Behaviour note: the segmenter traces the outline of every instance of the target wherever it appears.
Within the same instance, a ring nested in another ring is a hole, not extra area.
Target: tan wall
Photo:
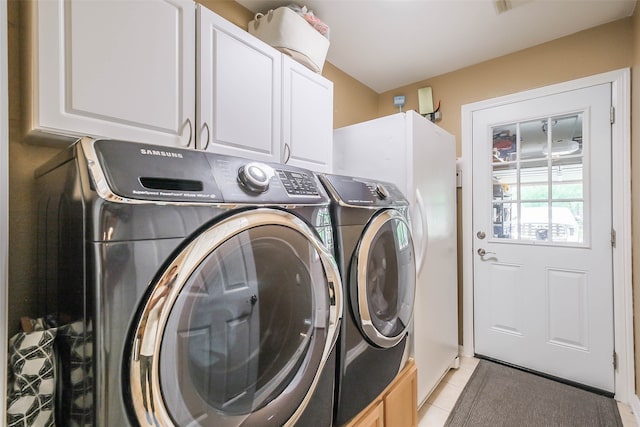
[[[636,394],[640,396],[640,273],[640,252],[637,248],[640,248],[640,212],[640,185],[633,185],[640,182],[640,4],[637,4],[633,18],[633,38],[634,42],[633,51],[632,78],[632,141],[631,146],[632,154],[632,202],[632,221],[633,239],[632,244],[635,249],[633,253],[633,273],[634,316],[635,356]]]
[[[459,155],[461,128],[460,111],[462,105],[547,85],[570,80],[630,66],[632,49],[632,20],[628,18],[588,30],[492,60],[380,94],[378,106],[378,115],[383,116],[395,113],[397,109],[393,105],[393,95],[406,95],[406,104],[403,110],[418,109],[418,99],[417,92],[419,88],[431,86],[433,91],[434,105],[441,99],[442,120],[437,124],[457,137]]]
[[[25,3],[16,1],[9,1],[7,6],[8,18],[9,108],[9,276],[8,336],[18,331],[19,317],[25,315],[36,316],[44,313],[38,313],[36,304],[37,288],[35,280],[35,239],[32,233],[35,222],[35,209],[33,173],[36,167],[52,156],[56,150],[22,144],[23,115],[21,99],[24,52],[19,43],[24,27],[21,17],[20,9]]]
[[[323,75],[334,83],[334,128],[338,128],[352,124],[363,122],[378,117],[377,105],[378,101],[378,94],[374,91],[340,70],[329,63],[325,63],[323,71]]]
[[[254,14],[243,6],[231,0],[197,0],[195,1],[203,5],[217,14],[225,18],[225,19],[246,30],[248,22],[253,19]]]

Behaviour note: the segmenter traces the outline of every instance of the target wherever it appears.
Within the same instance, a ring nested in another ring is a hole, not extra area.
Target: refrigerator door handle
[[[423,267],[428,245],[429,234],[427,217],[424,212],[424,206],[423,199],[420,192],[417,187],[415,191],[415,196],[416,206],[418,214],[418,219],[420,222],[423,231],[422,236],[419,236],[419,250],[417,253],[416,273],[419,275]]]

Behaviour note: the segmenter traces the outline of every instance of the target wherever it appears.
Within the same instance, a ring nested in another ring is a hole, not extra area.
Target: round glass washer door
[[[293,424],[303,412],[316,386],[324,364],[335,343],[342,311],[341,286],[337,267],[332,257],[308,225],[290,212],[263,208],[239,213],[215,224],[192,240],[174,259],[156,283],[143,308],[133,335],[132,352],[129,362],[129,388],[135,416],[142,426],[280,426]]]
[[[414,309],[416,278],[414,249],[409,226],[404,218],[396,209],[386,209],[374,216],[367,225],[358,244],[352,261],[351,282],[356,286],[350,286],[350,297],[352,309],[359,319],[359,327],[368,341],[381,348],[390,348],[398,344],[408,332]]]

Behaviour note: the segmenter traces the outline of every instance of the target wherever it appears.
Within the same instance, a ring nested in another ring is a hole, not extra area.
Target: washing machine
[[[397,187],[391,183],[340,175],[319,175],[320,180],[332,199],[331,212],[335,235],[336,257],[342,278],[345,301],[345,311],[338,344],[336,400],[334,425],[342,426],[361,411],[387,387],[405,365],[411,350],[409,334],[412,328],[412,322],[415,292],[415,257],[408,216],[409,204]]]
[[[328,195],[311,172],[279,164],[256,163],[244,159],[196,151],[113,140],[84,138],[38,169],[39,207],[38,244],[41,305],[58,321],[56,412],[58,425],[73,426],[331,426],[336,356],[335,346],[342,315],[342,290],[338,268],[333,257]]]

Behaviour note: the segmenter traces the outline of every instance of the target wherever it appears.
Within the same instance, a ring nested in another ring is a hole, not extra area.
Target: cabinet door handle
[[[291,151],[290,147],[288,143],[285,143],[285,147],[284,145],[286,155],[283,163],[286,164],[287,164],[290,159]]]
[[[209,145],[210,141],[211,132],[210,131],[209,125],[205,122],[203,125],[203,129],[204,127],[207,131],[207,136],[206,143],[202,149],[206,151]]]
[[[190,147],[193,135],[193,130],[192,123],[190,119],[191,118],[187,118],[186,125],[188,125],[189,129],[189,136],[188,141],[186,145],[186,147]]]

